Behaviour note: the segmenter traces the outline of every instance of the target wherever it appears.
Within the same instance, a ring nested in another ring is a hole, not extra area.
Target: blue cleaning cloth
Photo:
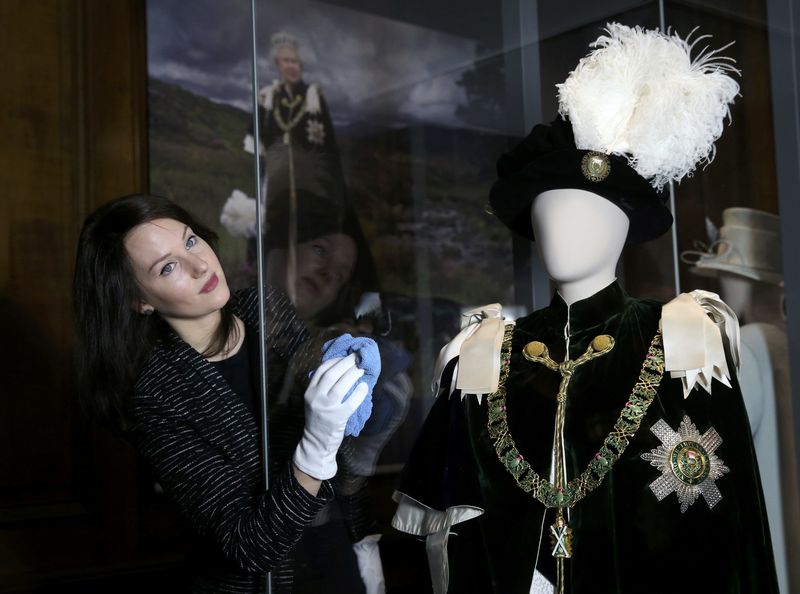
[[[348,392],[344,397],[342,402],[346,401],[360,382],[366,383],[368,387],[367,395],[362,403],[347,420],[345,431],[345,436],[358,436],[372,412],[372,393],[381,370],[381,362],[379,350],[375,341],[366,337],[354,337],[347,333],[323,344],[323,361],[338,357],[345,357],[352,353],[357,353],[357,366],[365,371],[363,376]]]

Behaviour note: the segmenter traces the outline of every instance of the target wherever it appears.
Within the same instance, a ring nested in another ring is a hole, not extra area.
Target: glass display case
[[[742,327],[742,384],[758,455],[782,592],[800,588],[800,572],[789,560],[800,555],[797,467],[800,406],[794,398],[800,366],[800,331],[796,322],[800,273],[791,256],[798,248],[792,224],[800,219],[797,146],[797,71],[790,22],[798,23],[789,1],[661,2],[632,1],[555,3],[523,0],[440,2],[368,2],[361,0],[257,0],[254,25],[250,2],[147,0],[150,192],[173,198],[217,231],[222,261],[234,288],[254,286],[260,261],[265,281],[287,292],[320,341],[345,331],[374,337],[382,348],[385,384],[373,403],[381,424],[353,447],[354,469],[376,532],[383,532],[382,551],[388,592],[413,592],[427,581],[424,555],[388,528],[393,484],[433,403],[430,385],[438,352],[460,330],[463,313],[483,304],[502,302],[507,319],[520,317],[549,304],[553,289],[533,244],[509,233],[487,206],[498,158],[523,138],[534,125],[557,117],[556,84],[563,81],[609,22],[712,36],[700,42],[734,57],[741,87],[712,162],[668,190],[675,223],[671,232],[649,243],[626,247],[617,274],[629,294],[669,301],[678,293],[699,289],[719,293],[737,313]],[[258,255],[256,205],[259,200],[264,235]],[[293,387],[268,395],[270,403],[293,398]]]

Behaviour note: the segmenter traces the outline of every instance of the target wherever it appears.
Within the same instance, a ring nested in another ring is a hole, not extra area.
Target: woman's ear
[[[143,301],[138,300],[133,303],[133,310],[138,313],[145,316],[151,315],[155,312],[155,308],[151,305]]]

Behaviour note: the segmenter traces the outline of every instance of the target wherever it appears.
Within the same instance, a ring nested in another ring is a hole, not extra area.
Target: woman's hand
[[[295,451],[293,459],[295,467],[300,471],[318,480],[326,480],[332,478],[337,473],[336,454],[343,439],[347,420],[362,403],[368,391],[367,383],[361,383],[344,403],[342,399],[365,372],[356,366],[356,355],[352,354],[346,357],[331,359],[322,363],[314,373],[305,394],[305,425],[303,435]]]

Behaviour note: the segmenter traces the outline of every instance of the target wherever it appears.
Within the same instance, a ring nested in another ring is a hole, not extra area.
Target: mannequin
[[[551,554],[550,532],[568,524],[572,529],[571,557],[565,561],[563,592],[633,594],[643,592],[775,592],[770,545],[762,540],[767,525],[759,486],[750,469],[755,468],[740,391],[714,382],[712,394],[694,392],[684,400],[679,382],[664,375],[655,399],[606,478],[559,518],[516,484],[510,466],[502,464],[488,430],[494,395],[481,402],[472,395],[440,393],[400,482],[394,527],[426,537],[434,592],[496,592],[525,594],[559,592],[557,561]],[[616,415],[627,399],[639,406],[631,394],[650,342],[659,327],[660,303],[629,298],[615,281],[614,270],[629,231],[629,218],[618,206],[602,196],[578,189],[563,188],[541,193],[531,202],[530,219],[545,266],[559,288],[551,306],[518,321],[513,331],[506,393],[508,434],[515,440],[515,451],[541,477],[553,484],[559,467],[552,452],[559,440],[567,450],[563,463],[568,482],[579,476],[615,426]],[[723,440],[717,455],[733,472],[716,480],[722,499],[716,506],[700,497],[681,512],[676,492],[659,500],[648,487],[659,475],[642,457],[661,444],[650,428],[661,420],[676,432],[685,414],[702,434],[713,428]],[[575,369],[567,394],[566,422],[560,432],[553,424],[559,375],[520,356],[530,339],[542,341],[553,361],[578,360],[598,335],[611,335],[616,342],[611,351]],[[689,541],[691,554],[709,565],[690,580],[669,571],[684,561]],[[458,361],[446,365],[440,386],[455,385],[445,376],[458,373]],[[741,557],[751,559],[744,567],[736,566]],[[714,403],[726,402],[724,410],[715,408]],[[750,510],[739,519],[740,509]]]
[[[557,594],[775,594],[777,590],[769,533],[744,403],[736,379],[737,349],[724,350],[724,336],[735,336],[735,315],[712,294],[681,295],[668,304],[628,296],[613,277],[622,246],[651,240],[665,233],[673,222],[662,191],[666,182],[679,181],[701,161],[713,158],[715,136],[738,89],[728,59],[710,51],[692,60],[692,44],[676,36],[611,23],[559,89],[559,119],[535,126],[525,139],[497,161],[498,177],[489,194],[492,211],[511,231],[538,243],[546,266],[559,288],[549,305],[511,323],[503,320],[498,303],[468,313],[459,334],[442,351],[434,387],[438,394],[398,485],[394,528],[425,538],[434,593]]]
[[[539,250],[547,273],[557,284],[559,293],[568,305],[590,296],[613,282],[616,278],[615,270],[627,237],[630,223],[628,218],[621,209],[609,201],[584,190],[574,189],[558,189],[544,192],[534,200],[531,211],[531,219]]]
[[[586,299],[612,284],[616,279],[616,268],[629,231],[630,221],[623,211],[616,205],[600,196],[584,190],[570,188],[545,191],[536,197],[531,205],[531,224],[537,240],[536,245],[549,277],[556,283],[558,293],[569,308],[573,303]],[[529,594],[546,594],[552,591],[552,586],[538,570],[534,570]],[[565,333],[569,336],[569,313]],[[553,481],[554,467],[550,477]]]

